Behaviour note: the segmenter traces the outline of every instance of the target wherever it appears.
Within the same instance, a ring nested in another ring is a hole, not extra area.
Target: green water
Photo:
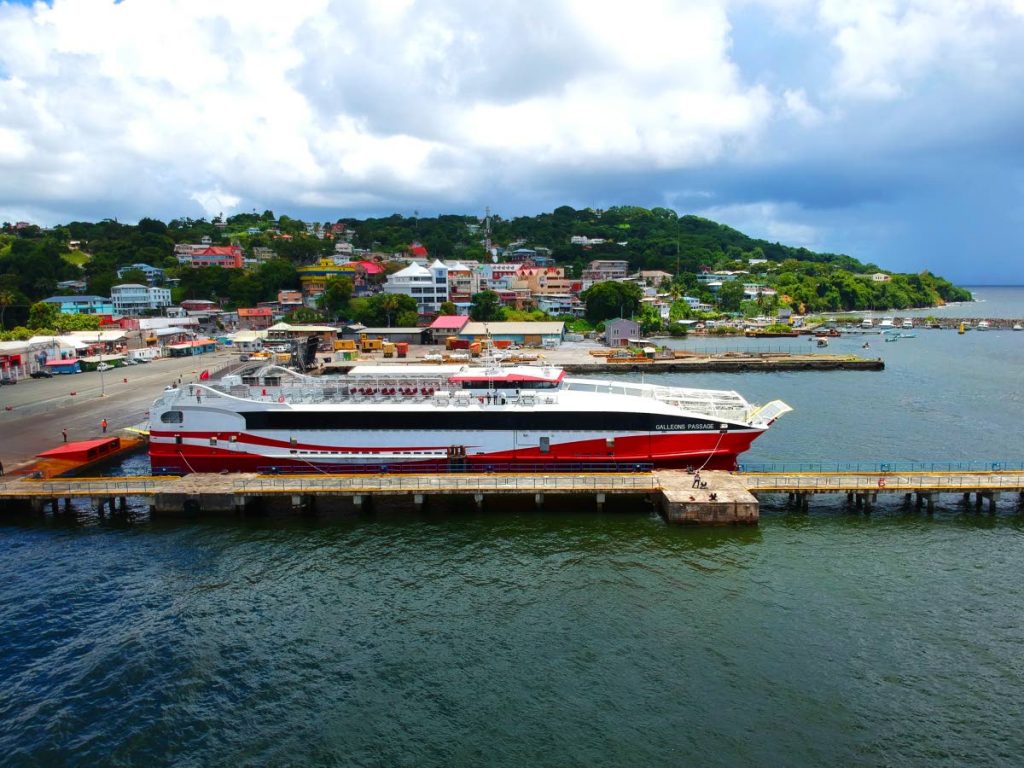
[[[1009,505],[996,516],[949,509],[933,518],[896,508],[868,518],[835,511],[806,516],[770,510],[758,529],[674,530],[640,508],[601,515],[571,513],[407,515],[349,522],[237,521],[203,524],[23,522],[0,535],[2,667],[0,752],[9,765],[546,765],[1019,765],[1024,746],[1020,725],[1023,522]]]
[[[993,515],[960,505],[957,495],[944,495],[931,516],[883,496],[870,518],[846,507],[843,497],[815,497],[806,516],[786,509],[781,498],[766,498],[758,529],[674,530],[641,503],[600,513],[576,507],[458,509],[371,513],[359,519],[281,518],[158,522],[139,509],[126,521],[99,520],[82,504],[71,517],[0,517],[0,766],[240,766],[1020,766],[1024,761],[1020,711],[1024,685],[1024,516],[1017,498],[1004,495]],[[735,388],[757,402],[781,397],[795,407],[745,457],[751,461],[1024,461],[1024,332],[922,332],[913,340],[871,345],[887,362],[882,373],[665,376],[664,383]],[[833,351],[859,351],[862,338],[838,339]],[[136,456],[120,471],[143,474],[147,462]],[[1011,307],[1024,306],[1024,290],[1014,289]]]

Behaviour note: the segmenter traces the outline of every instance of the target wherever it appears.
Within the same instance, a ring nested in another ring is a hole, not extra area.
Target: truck
[[[381,351],[383,342],[378,338],[370,338],[364,333],[359,333],[359,348],[360,352],[364,352]]]

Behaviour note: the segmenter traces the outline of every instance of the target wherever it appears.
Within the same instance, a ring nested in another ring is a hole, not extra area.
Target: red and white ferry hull
[[[661,467],[735,469],[738,456],[789,406],[779,403],[753,410],[737,393],[657,387],[633,383],[565,379],[561,370],[529,367],[490,370],[460,368],[453,373],[427,367],[394,369],[380,366],[341,380],[317,380],[285,372],[263,379],[274,384],[243,385],[237,377],[219,386],[195,385],[169,390],[151,409],[150,458],[155,473],[230,472],[300,472],[317,473],[463,470],[560,471]]]

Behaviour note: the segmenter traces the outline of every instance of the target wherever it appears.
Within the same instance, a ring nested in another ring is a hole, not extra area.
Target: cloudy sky
[[[760,238],[849,254],[897,270],[931,269],[965,283],[1024,283],[1024,0],[576,0],[537,2],[474,0],[122,0],[58,0],[32,3],[0,1],[0,220],[51,223],[75,219],[199,216],[259,209],[324,221],[347,215],[494,211],[506,216],[537,213],[561,205],[604,207],[619,204],[660,205],[722,221]]]

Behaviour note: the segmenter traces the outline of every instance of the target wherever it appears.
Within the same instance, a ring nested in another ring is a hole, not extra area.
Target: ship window
[[[612,437],[606,439],[606,448],[609,452],[614,451],[615,443],[615,439]]]
[[[175,435],[175,443],[179,445],[183,444],[183,440],[181,435]]]
[[[183,422],[183,412],[179,410],[169,410],[161,414],[161,422],[179,424]]]
[[[550,449],[550,437],[541,437],[539,444],[539,449],[541,453],[548,453]]]
[[[209,442],[211,446],[216,446],[218,441],[216,437],[211,437]]]

